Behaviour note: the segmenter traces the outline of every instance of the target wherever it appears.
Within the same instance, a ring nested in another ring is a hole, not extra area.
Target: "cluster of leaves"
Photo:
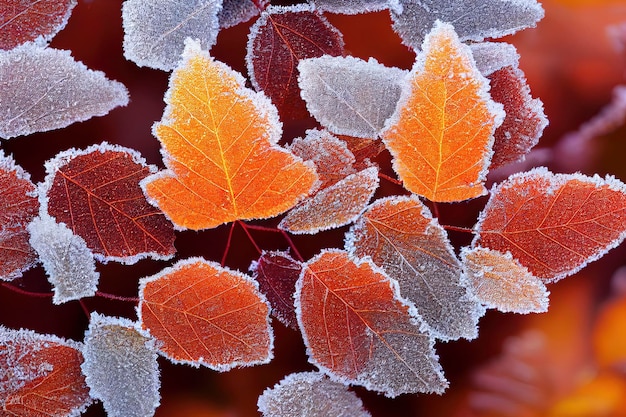
[[[145,258],[169,260],[175,256],[174,240],[178,231],[212,229],[227,223],[264,228],[243,222],[282,217],[277,227],[292,251],[263,251],[247,275],[201,257],[186,258],[139,282],[137,320],[92,314],[82,343],[30,331],[0,328],[0,406],[13,415],[80,415],[93,400],[101,400],[109,416],[151,416],[159,404],[158,354],[172,361],[221,371],[270,362],[274,352],[270,315],[302,333],[310,361],[320,372],[291,374],[259,398],[259,409],[266,415],[368,415],[358,398],[344,385],[358,385],[391,397],[406,393],[442,393],[448,387],[434,347],[436,340],[474,339],[486,307],[516,313],[543,312],[549,307],[546,285],[576,272],[620,243],[626,235],[626,185],[612,177],[555,174],[542,167],[511,176],[488,191],[485,185],[488,171],[522,159],[538,141],[547,123],[540,100],[532,98],[513,45],[489,41],[535,25],[544,13],[535,0],[454,1],[451,6],[435,1],[317,1],[289,6],[275,6],[266,1],[195,0],[182,5],[160,0],[127,0],[123,6],[125,57],[138,65],[172,72],[163,117],[152,130],[161,145],[165,170],[150,165],[134,150],[106,143],[62,152],[45,164],[47,176],[39,185],[9,156],[0,154],[0,228],[0,279],[11,282],[37,263],[43,264],[57,304],[92,296],[98,292],[97,262],[133,263]],[[73,60],[69,53],[47,47],[47,42],[66,24],[75,0],[13,5],[12,14],[0,28],[0,137],[7,139],[58,128],[105,113],[128,102],[126,88]],[[324,13],[360,14],[388,9],[396,32],[417,57],[411,70],[386,67],[373,59],[366,61],[345,54],[341,33],[326,20]],[[476,236],[468,247],[455,248],[427,204],[462,202],[489,194],[488,200],[471,232]],[[247,47],[248,79],[209,55],[220,30],[253,19]],[[349,225],[343,248],[327,248],[305,261],[288,234],[312,234]],[[319,125],[285,145],[281,121],[313,116]],[[401,194],[376,198],[380,178],[403,186]],[[383,175],[374,158],[389,151],[396,179]]]

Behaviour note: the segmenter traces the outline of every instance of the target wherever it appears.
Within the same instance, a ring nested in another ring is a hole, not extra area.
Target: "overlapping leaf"
[[[461,43],[450,25],[437,23],[425,41],[423,51],[418,57],[410,74],[395,114],[388,120],[381,136],[394,157],[393,166],[407,190],[432,200],[446,202],[461,201],[479,196],[487,192],[483,185],[489,164],[494,129],[501,124],[504,115],[501,106],[489,98],[487,81],[477,70],[469,49]]]
[[[260,14],[260,10],[264,9],[269,4],[270,0],[222,0],[222,7],[218,14],[219,24],[220,28],[228,28],[247,21]]]
[[[276,144],[281,134],[281,127],[275,108],[263,95],[244,88],[243,77],[223,64],[214,60],[194,42],[189,42],[181,64],[173,73],[166,99],[167,105],[162,121],[154,126],[154,133],[161,142],[167,170],[147,178],[142,184],[145,192],[153,203],[159,206],[178,228],[200,229],[216,227],[221,224],[240,219],[271,218],[289,209],[305,196],[318,180],[313,168]]]
[[[483,312],[476,300],[467,293],[461,267],[444,230],[431,215],[427,208],[415,197],[392,197],[377,200],[371,205],[350,230],[346,238],[346,248],[352,254],[358,257],[368,256],[392,278],[398,281],[401,293],[404,298],[415,304],[417,310],[434,335],[445,340],[463,337],[470,339],[477,336],[477,322]]]
[[[626,185],[612,177],[588,177],[578,174],[554,174],[542,167],[528,172],[512,176],[491,191],[491,196],[475,228],[478,233],[472,245],[493,249],[503,253],[509,252],[534,275],[547,282],[556,281],[579,270],[588,263],[599,258],[622,241],[626,235]]]
[[[417,318],[410,315],[408,307],[400,298],[397,286],[387,276],[368,260],[356,260],[343,251],[327,250],[307,262],[296,285],[296,312],[311,361],[324,372],[346,383],[362,385],[371,390],[378,390],[391,397],[404,393],[429,392],[441,392],[448,386],[433,349],[433,339],[421,330]]]
[[[256,282],[246,275],[225,268],[201,258],[190,258],[165,269],[158,274],[140,280],[140,302],[138,308],[138,315],[142,328],[158,341],[160,352],[175,363],[185,363],[195,366],[203,365],[216,370],[225,371],[237,366],[248,366],[268,362],[272,357],[273,338],[269,321],[269,307],[264,297],[259,291]]]
[[[309,2],[314,4],[317,10],[334,13],[347,14],[354,14],[374,12],[386,9],[389,7],[389,0],[312,0],[308,0]]]
[[[469,44],[470,48],[477,67],[483,76],[488,77],[496,71],[509,66],[518,67],[520,57],[514,45],[503,42],[480,42]]]
[[[103,143],[80,151],[72,149],[61,153],[46,163],[47,177],[40,190],[43,210],[60,222],[64,223],[77,235],[83,239],[100,260],[106,261],[111,260],[132,263],[143,257],[149,256],[158,259],[170,258],[175,252],[173,242],[175,237],[172,226],[160,211],[147,202],[139,183],[143,178],[156,171],[156,167],[147,165],[138,153],[130,149]]]

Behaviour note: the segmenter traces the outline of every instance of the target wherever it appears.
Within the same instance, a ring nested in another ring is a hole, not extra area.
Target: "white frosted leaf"
[[[317,10],[324,12],[353,15],[354,14],[366,13],[380,11],[389,8],[389,0],[348,0],[350,1],[342,0],[308,0],[309,2],[314,4]]]
[[[228,28],[247,21],[260,14],[261,10],[260,8],[265,7],[269,0],[257,0],[256,2],[252,0],[222,0],[222,8],[218,14],[219,24],[220,28]],[[258,7],[255,3],[259,3]]]
[[[65,224],[57,223],[48,214],[34,219],[27,227],[30,234],[30,243],[37,253],[43,265],[54,292],[53,303],[58,304],[77,299],[93,296],[96,292],[100,274],[95,269],[95,260],[93,254],[81,237],[73,233]]]
[[[302,96],[310,113],[329,130],[334,133],[366,138],[375,138],[383,127],[385,122],[394,112],[401,93],[401,82],[408,73],[397,68],[385,67],[372,58],[367,62],[350,56],[342,57],[321,56],[323,57],[301,60],[298,66],[300,75],[298,80]]]
[[[119,82],[108,80],[102,72],[90,70],[86,66],[72,58],[69,51],[46,48],[27,43],[9,51],[0,51],[0,128],[0,137],[7,138],[66,127],[72,123],[107,114],[110,110],[118,106],[125,106],[128,102],[128,94],[126,88]]]
[[[207,51],[216,41],[219,30],[218,14],[222,7],[222,0],[189,0],[183,1],[161,0],[126,0],[123,5],[122,12],[124,32],[124,56],[138,65],[169,71],[174,69],[180,60],[185,45],[184,41],[187,37],[199,40],[200,46]]]
[[[258,408],[264,417],[356,417],[367,417],[372,414],[363,409],[363,402],[343,384],[331,380],[319,372],[303,372],[290,374],[273,387],[265,390],[258,400]]]
[[[520,57],[514,45],[503,42],[481,42],[470,44],[470,48],[477,67],[481,74],[486,77],[498,70],[508,66],[518,67]]]
[[[142,335],[136,330],[135,323],[125,319],[104,316],[92,312],[88,331],[86,331],[83,350],[84,362],[81,367],[92,397],[101,401],[109,417],[151,417],[160,403],[160,375],[153,340]]]
[[[544,11],[540,4],[534,0],[392,0],[390,7],[394,30],[400,35],[404,44],[416,50],[420,49],[426,35],[431,29],[436,20],[452,24],[461,41],[481,41],[487,38],[497,38],[512,34],[522,29],[533,27],[544,17]]]

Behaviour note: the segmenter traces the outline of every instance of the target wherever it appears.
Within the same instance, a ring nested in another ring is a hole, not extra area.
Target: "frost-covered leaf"
[[[492,189],[490,198],[481,214],[475,229],[477,234],[472,247],[480,246],[504,253],[509,252],[534,275],[547,282],[557,281],[579,270],[588,263],[599,258],[612,248],[620,244],[626,235],[626,185],[613,177],[603,179],[598,176],[590,177],[579,174],[553,174],[545,168],[538,168],[527,172],[514,175]]]
[[[404,298],[415,304],[417,310],[434,335],[443,340],[456,339],[462,337],[470,339],[477,337],[477,321],[484,311],[473,297],[468,294],[461,266],[448,239],[447,234],[417,197],[391,197],[377,200],[371,205],[350,230],[346,237],[346,249],[353,255],[359,257],[368,256],[392,278],[398,281],[401,293]]]
[[[441,393],[448,386],[433,348],[434,341],[429,334],[421,330],[421,320],[412,314],[409,308],[400,297],[397,284],[367,259],[353,259],[345,252],[337,250],[326,250],[306,263],[296,286],[296,313],[311,362],[333,378],[346,383],[362,385],[368,389],[379,391],[392,398],[403,393],[432,392]]]
[[[142,328],[150,333],[159,343],[159,352],[175,363],[185,363],[194,366],[202,365],[218,371],[225,371],[235,367],[267,363],[272,358],[273,336],[269,321],[269,306],[263,294],[259,292],[257,282],[246,275],[200,258],[190,258],[179,262],[155,275],[140,280],[138,315]]]
[[[452,24],[462,41],[481,41],[487,38],[499,38],[536,25],[544,16],[544,10],[536,0],[391,0],[391,13],[394,29],[400,36],[404,44],[418,51],[427,33],[431,30],[436,20]]]
[[[490,99],[488,82],[477,70],[469,48],[461,43],[451,25],[437,23],[425,40],[423,50],[418,56],[405,86],[395,114],[388,120],[381,136],[394,158],[393,167],[407,190],[434,201],[445,202],[460,201],[477,197],[486,193],[484,184],[492,152],[493,133],[504,117],[502,106]]]
[[[331,380],[319,372],[303,372],[288,375],[272,388],[266,389],[258,400],[258,408],[264,417],[369,417],[370,413],[364,410],[361,400],[343,384]]]
[[[397,68],[386,67],[372,58],[368,62],[350,56],[340,57],[323,56],[301,60],[298,65],[299,77],[298,82],[308,110],[321,124],[334,133],[366,138],[376,138],[383,127],[385,122],[395,112],[407,72]]]
[[[218,16],[219,24],[220,28],[228,28],[247,21],[260,14],[263,9],[269,4],[270,0],[222,0],[222,9],[219,11]]]
[[[151,417],[160,403],[160,375],[154,341],[139,333],[134,322],[126,319],[103,316],[97,313],[92,313],[88,330],[86,331],[83,350],[84,362],[81,367],[93,398],[102,401],[108,417]]]
[[[302,4],[288,7],[269,6],[251,28],[247,48],[246,62],[252,84],[257,91],[263,91],[272,101],[279,111],[282,117],[299,118],[309,117],[300,95],[297,66],[300,59],[326,55],[341,55],[343,51],[343,42],[341,33],[310,5]]]
[[[0,4],[0,49],[8,50],[30,41],[36,41],[41,44],[50,41],[60,30],[64,28],[78,0],[3,0]]]
[[[496,71],[508,66],[518,67],[520,57],[514,45],[503,42],[480,42],[469,44],[470,48],[477,67],[483,76],[487,77]]]
[[[11,157],[7,156],[0,150],[0,279],[8,281],[21,276],[22,272],[33,266],[36,262],[36,254],[29,243],[29,235],[26,229],[27,224],[36,216],[39,210],[39,204],[34,194],[35,186],[30,180],[30,176],[22,168],[17,165]]]
[[[198,39],[202,49],[208,50],[215,44],[219,30],[218,14],[222,8],[222,0],[187,0],[183,1],[161,0],[126,0],[123,5],[122,12],[124,32],[124,56],[138,65],[169,71],[175,68],[184,50],[186,38]]]
[[[317,10],[325,12],[353,15],[354,14],[366,13],[380,11],[389,8],[389,0],[352,0],[348,1],[344,0],[307,0],[311,3],[314,4]]]
[[[171,76],[169,89],[165,98],[167,105],[161,122],[154,125],[153,133],[160,139],[165,164],[168,169],[146,178],[141,185],[152,203],[158,205],[179,229],[199,229],[212,228],[231,221],[273,217],[289,209],[307,195],[318,179],[312,167],[278,145],[282,130],[276,109],[262,93],[256,93],[244,87],[245,81],[240,74],[212,58],[194,42],[188,42],[183,61]]]
[[[464,248],[461,254],[463,264],[468,276],[468,284],[479,301],[488,307],[497,309],[503,312],[512,312],[525,314],[532,312],[547,312],[549,302],[548,297],[549,293],[541,280],[533,275],[508,253],[504,254],[494,250],[477,247],[472,249]]]
[[[81,150],[71,149],[60,153],[54,158],[46,162],[47,177],[40,187],[40,198],[43,213],[47,213],[60,223],[65,223],[74,233],[82,238],[98,259],[105,262],[112,260],[131,264],[142,258],[169,259],[175,252],[173,227],[161,212],[148,203],[138,183],[151,173],[156,172],[156,167],[146,164],[145,160],[134,150],[104,142]]]
[[[81,63],[74,60],[68,51],[40,47],[32,43],[27,43],[9,51],[0,51],[0,136],[5,139],[28,134],[62,128],[79,121],[83,121],[95,116],[101,116],[118,106],[125,106],[128,102],[128,94],[126,88],[119,82],[108,80],[102,72],[90,70]]]
[[[43,265],[54,292],[53,303],[58,304],[77,299],[93,296],[96,292],[100,274],[96,271],[94,255],[81,237],[75,234],[64,224],[56,222],[49,216],[36,217],[27,227],[30,234],[30,244],[36,251]]]
[[[0,326],[0,416],[37,417],[78,417],[92,401],[80,367],[83,360],[80,343],[65,340],[55,336],[38,334],[29,330],[11,330]]]

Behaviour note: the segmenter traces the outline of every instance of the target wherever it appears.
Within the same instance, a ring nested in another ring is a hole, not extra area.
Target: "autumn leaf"
[[[518,67],[520,57],[514,45],[504,42],[479,42],[469,44],[475,62],[478,69],[484,77],[488,77],[495,72],[501,69],[509,66]]]
[[[215,370],[224,371],[239,366],[247,366],[269,362],[272,357],[273,336],[269,322],[269,307],[264,297],[259,291],[256,282],[244,274],[224,268],[215,263],[199,258],[189,258],[163,270],[159,274],[141,279],[140,284],[138,315],[142,328],[158,341],[160,353],[175,363],[185,363],[195,366],[203,365]]]
[[[43,210],[59,222],[65,223],[73,233],[83,238],[98,260],[105,261],[113,260],[132,264],[147,256],[157,259],[168,259],[175,253],[173,228],[161,212],[148,203],[138,183],[151,173],[156,172],[156,167],[147,165],[144,160],[136,151],[104,142],[81,151],[73,149],[62,152],[46,163],[47,177],[39,189]]]
[[[276,144],[280,138],[281,127],[275,107],[260,93],[256,93],[244,87],[245,82],[242,76],[203,52],[197,43],[188,42],[183,61],[172,75],[166,98],[167,105],[162,121],[154,126],[154,132],[163,146],[164,161],[168,169],[145,179],[141,184],[152,203],[158,205],[179,229],[199,229],[212,228],[231,221],[274,217],[292,207],[309,192],[318,179],[314,169]]]
[[[626,185],[612,177],[602,179],[597,176],[589,177],[579,174],[554,174],[543,168],[537,168],[525,173],[514,175],[492,189],[490,198],[483,211],[475,228],[477,234],[472,246],[480,246],[504,253],[509,252],[534,275],[546,282],[556,281],[579,270],[588,263],[599,258],[622,241],[626,235]]]
[[[305,342],[310,361],[332,377],[346,383],[362,385],[370,390],[380,391],[391,398],[404,393],[429,392],[441,393],[448,386],[433,349],[433,339],[421,330],[416,317],[412,317],[406,304],[402,303],[396,284],[368,260],[351,258],[346,252],[335,250],[326,250],[307,262],[296,285],[296,313]]]
[[[351,15],[354,14],[375,12],[389,8],[389,0],[352,0],[348,1],[344,0],[309,0],[309,2],[314,3],[317,10],[326,12]]]
[[[64,28],[78,0],[49,0],[45,1],[35,0],[4,0],[0,5],[0,49],[8,50],[30,41],[41,43],[49,42],[60,30]]]
[[[218,17],[220,28],[228,28],[247,21],[260,14],[260,11],[265,9],[271,0],[222,0],[222,7],[218,14]]]
[[[21,276],[22,272],[33,266],[36,262],[37,256],[29,243],[29,234],[26,228],[27,224],[38,214],[39,204],[34,194],[35,186],[30,180],[30,176],[9,157],[0,150],[0,279],[8,281]]]
[[[494,102],[489,98],[487,81],[476,68],[469,49],[461,43],[450,25],[437,23],[424,42],[423,51],[418,57],[410,74],[395,114],[387,122],[381,136],[394,158],[393,167],[407,190],[435,201],[445,202],[462,201],[487,193],[483,183],[486,177],[493,141],[493,132],[501,123],[504,116],[501,105]]]
[[[92,401],[80,367],[83,360],[80,344],[50,335],[43,335],[27,330],[11,330],[0,326],[0,415],[7,416],[35,417],[50,416],[75,416],[83,412]]]

